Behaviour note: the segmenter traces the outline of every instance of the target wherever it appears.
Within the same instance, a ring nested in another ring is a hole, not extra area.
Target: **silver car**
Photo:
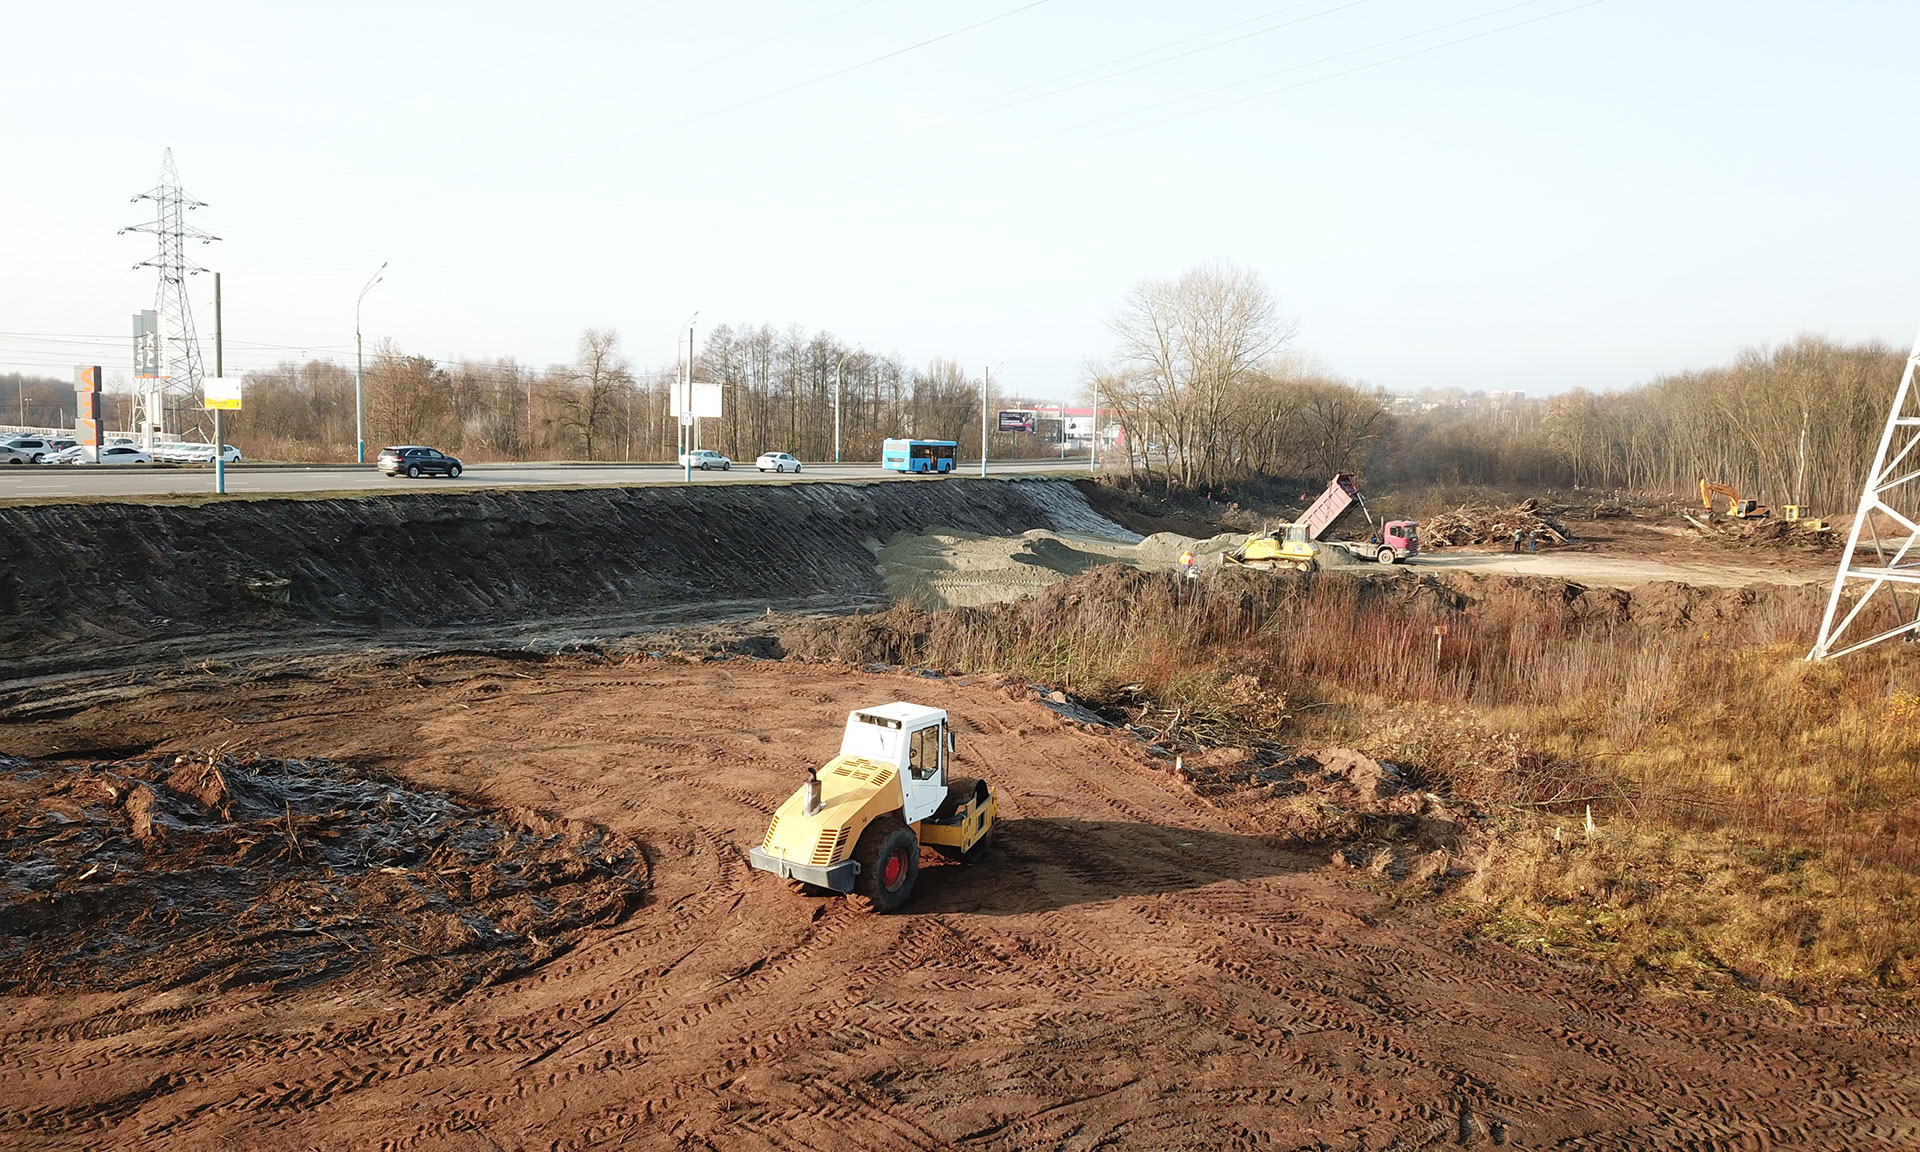
[[[706,470],[717,469],[730,472],[731,462],[729,458],[715,451],[707,449],[696,449],[679,456],[680,465]]]

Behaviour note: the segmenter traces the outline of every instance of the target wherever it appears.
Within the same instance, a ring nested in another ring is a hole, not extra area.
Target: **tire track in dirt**
[[[67,1005],[13,1001],[0,1040],[0,1142],[27,1148],[169,1146],[896,1148],[1547,1146],[1569,1148],[1901,1147],[1915,1145],[1912,1039],[1868,1023],[1728,1004],[1678,1008],[1638,1002],[1522,954],[1474,940],[1417,907],[1397,907],[1262,829],[1257,808],[1215,808],[1130,746],[1067,724],[997,685],[789,665],[500,661],[466,656],[261,683],[195,676],[2,734],[104,747],[160,732],[164,750],[220,737],[227,716],[248,716],[246,741],[263,755],[336,756],[500,808],[529,807],[606,824],[645,843],[654,885],[649,903],[536,971],[449,1002],[314,989],[271,999],[190,989],[185,1004],[129,994]],[[890,698],[922,699],[953,710],[963,772],[987,776],[1002,793],[1003,837],[980,867],[931,866],[907,915],[861,918],[837,901],[799,899],[746,867],[744,853],[807,765],[831,755],[846,709]]]

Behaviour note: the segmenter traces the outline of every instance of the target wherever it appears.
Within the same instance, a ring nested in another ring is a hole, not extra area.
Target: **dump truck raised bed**
[[[1385,522],[1369,540],[1331,540],[1326,538],[1359,511],[1369,525],[1373,522],[1351,473],[1336,473],[1325,490],[1297,520],[1256,535],[1222,558],[1226,564],[1269,569],[1289,567],[1308,572],[1322,566],[1327,552],[1335,550],[1351,558],[1391,565],[1419,554],[1418,524],[1400,520]]]

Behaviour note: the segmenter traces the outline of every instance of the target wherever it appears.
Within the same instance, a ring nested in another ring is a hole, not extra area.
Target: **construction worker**
[[[1189,549],[1180,554],[1179,562],[1182,574],[1187,581],[1197,579],[1197,570],[1194,553]]]
[[[1513,532],[1513,553],[1516,554],[1520,553],[1524,533],[1522,529],[1516,528]]]

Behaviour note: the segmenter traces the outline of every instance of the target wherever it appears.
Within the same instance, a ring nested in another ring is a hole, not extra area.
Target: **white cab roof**
[[[882,705],[858,709],[849,716],[850,721],[860,714],[874,715],[898,721],[903,729],[915,728],[944,719],[946,714],[944,710],[907,702],[892,702]]]

